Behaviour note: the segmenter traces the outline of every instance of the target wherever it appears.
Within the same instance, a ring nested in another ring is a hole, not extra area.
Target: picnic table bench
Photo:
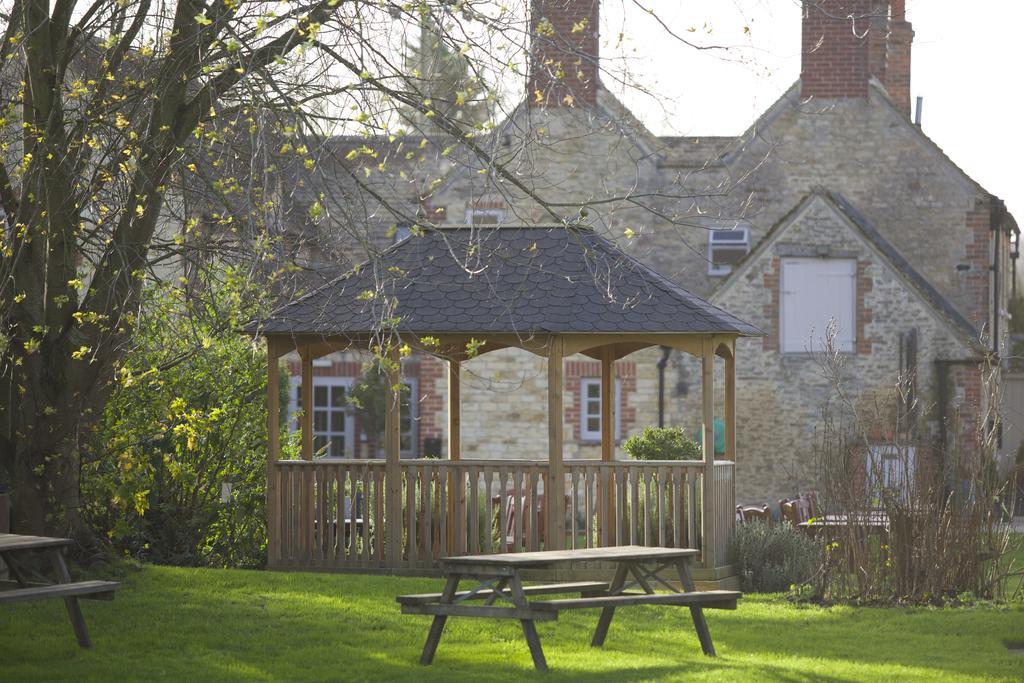
[[[72,581],[63,553],[65,548],[71,543],[70,539],[20,535],[0,533],[0,556],[15,581],[0,581],[0,604],[54,598],[63,599],[79,645],[83,648],[92,647],[88,632],[77,598],[113,600],[115,591],[121,586],[118,582],[98,580]],[[28,578],[28,573],[18,556],[25,553],[41,551],[48,555],[55,578],[55,583],[32,582]]]
[[[688,549],[630,546],[449,557],[441,560],[447,579],[443,592],[397,596],[403,614],[425,614],[434,616],[420,660],[425,666],[432,662],[448,616],[519,619],[537,670],[548,670],[534,622],[556,620],[560,611],[575,609],[602,609],[590,646],[599,647],[603,645],[616,608],[637,605],[688,606],[704,655],[715,656],[714,647],[702,609],[735,609],[741,592],[724,590],[696,591],[690,565],[699,551]],[[612,582],[545,583],[527,586],[523,584],[522,571],[529,569],[550,569],[554,564],[585,561],[611,562],[617,566]],[[578,593],[580,597],[530,601],[531,596]],[[683,589],[678,589],[658,574],[671,569]],[[470,578],[478,582],[471,590],[458,591],[459,582]],[[655,586],[671,591],[667,593],[655,593]],[[483,605],[465,604],[482,599]],[[510,606],[496,605],[500,601]]]

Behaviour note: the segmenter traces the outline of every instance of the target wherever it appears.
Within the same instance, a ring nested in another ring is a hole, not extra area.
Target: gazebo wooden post
[[[548,433],[549,440],[548,475],[545,484],[545,494],[547,501],[547,548],[559,550],[565,549],[563,437],[563,340],[561,336],[554,335],[550,338],[548,346]]]
[[[735,353],[731,353],[725,359],[724,415],[725,431],[725,458],[735,462],[736,458],[736,365]]]
[[[386,487],[385,514],[386,561],[391,566],[397,566],[401,560],[402,521],[401,508],[402,487],[400,457],[401,366],[397,340],[391,339],[386,352],[387,376],[387,390],[385,394],[385,416],[384,439],[386,463],[385,467]]]
[[[304,461],[313,461],[313,416],[314,412],[312,358],[311,350],[308,345],[299,348],[301,363],[301,393],[302,413],[300,422],[301,440],[301,456]],[[302,468],[301,508],[303,512],[300,518],[305,521],[302,525],[301,546],[304,554],[311,557],[312,547],[312,537],[315,518],[312,502],[313,472],[308,468]]]
[[[461,457],[461,407],[460,362],[454,356],[448,360],[448,456],[450,461],[458,461]],[[455,525],[454,521],[457,511],[464,509],[462,486],[456,487],[457,478],[453,470],[449,470],[444,483],[449,493],[447,500],[447,545],[449,549],[455,548]]]
[[[448,360],[448,452],[449,460],[458,461],[461,457],[461,395],[460,374],[461,364],[457,359],[453,358]]]
[[[729,353],[725,360],[725,395],[724,400],[725,458],[733,462],[732,479],[732,501],[735,505],[736,497],[736,481],[737,477],[736,462],[736,363],[735,340],[733,340]],[[729,532],[731,536],[735,526],[735,514],[727,516],[730,526]],[[725,530],[720,530],[723,534]]]
[[[702,450],[704,465],[704,472],[702,490],[702,558],[705,567],[711,569],[715,568],[715,544],[717,539],[714,476],[714,365],[715,351],[712,337],[706,335],[702,341]]]
[[[276,464],[280,456],[280,371],[278,361],[278,344],[276,338],[267,335],[267,380],[268,436],[266,499],[267,531],[268,537],[268,558],[271,563],[280,558],[280,514],[278,504],[278,481]]]
[[[601,348],[601,459],[606,462],[614,460],[615,440],[615,427],[613,407],[615,398],[614,369],[615,347],[610,344]],[[614,504],[614,486],[606,486],[607,491],[602,492],[603,500],[602,511],[604,515],[599,521],[598,532],[601,539],[614,542],[616,526]]]

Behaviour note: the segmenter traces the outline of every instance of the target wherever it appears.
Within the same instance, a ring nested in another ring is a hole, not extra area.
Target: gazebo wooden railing
[[[386,460],[321,459],[311,461],[287,460],[277,462],[273,469],[276,514],[272,520],[274,544],[269,564],[279,568],[430,570],[439,567],[438,558],[450,555],[550,549],[545,534],[550,516],[560,512],[540,502],[549,467],[544,461],[434,460],[401,460],[401,514],[398,525],[386,524],[387,468]],[[710,486],[704,487],[706,467],[703,461],[622,461],[566,460],[565,465],[565,548],[625,545],[708,548],[705,560],[726,555],[734,507],[734,462],[716,461]],[[703,524],[704,492],[709,491],[713,524]],[[400,538],[398,556],[388,556],[390,533]],[[707,541],[701,533],[710,528],[722,530]]]
[[[278,309],[268,319],[247,328],[266,336],[268,353],[268,428],[267,503],[270,564],[271,568],[430,572],[445,555],[631,544],[700,548],[706,579],[729,575],[727,551],[734,523],[736,388],[736,338],[763,333],[673,284],[586,228],[557,226],[430,230],[401,242],[376,260]],[[312,406],[313,360],[346,349],[374,350],[387,374],[392,397],[385,401],[384,460],[314,459],[312,411],[300,414],[301,460],[280,460],[279,362],[283,355],[296,351],[301,359],[301,406]],[[636,351],[656,346],[669,347],[701,358],[702,459],[698,461],[618,461],[614,459],[614,361]],[[547,359],[547,459],[531,461],[462,459],[461,365],[473,356],[507,348],[521,349]],[[400,460],[400,348],[436,355],[448,362],[447,460]],[[601,460],[563,460],[563,368],[565,357],[582,354],[601,361]],[[724,361],[725,460],[714,460],[715,359]]]

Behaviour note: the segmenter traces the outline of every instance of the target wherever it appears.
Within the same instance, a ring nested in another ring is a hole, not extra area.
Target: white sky
[[[733,50],[697,52],[672,39],[630,0],[602,3],[602,59],[609,71],[604,80],[653,131],[660,134],[736,135],[741,132],[798,78],[800,61],[800,0],[636,0],[651,9],[677,34],[702,44],[716,43],[732,46]],[[911,97],[924,96],[922,129],[964,170],[987,189],[1003,199],[1024,226],[1024,186],[1019,168],[1024,156],[1022,69],[1020,26],[1024,26],[1024,3],[1014,0],[907,0],[907,17],[914,29]],[[628,73],[637,84],[659,94],[657,100],[611,82],[615,75]],[[624,33],[621,46],[616,49],[619,32]]]

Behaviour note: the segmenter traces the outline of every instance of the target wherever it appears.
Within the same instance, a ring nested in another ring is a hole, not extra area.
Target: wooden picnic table
[[[0,556],[15,581],[0,581],[0,604],[52,598],[62,598],[64,602],[79,645],[84,649],[92,646],[83,616],[77,598],[112,600],[120,584],[112,581],[93,580],[72,582],[63,552],[70,543],[70,539],[0,533]],[[33,552],[42,552],[48,556],[55,579],[53,583],[30,581],[28,569],[21,556]]]
[[[520,620],[535,666],[539,671],[548,669],[535,625],[536,621],[556,620],[560,610],[595,608],[602,609],[590,646],[599,647],[603,645],[616,608],[634,605],[688,606],[704,655],[716,655],[702,609],[735,609],[741,592],[721,590],[697,591],[692,577],[691,564],[698,551],[690,549],[632,546],[445,557],[441,561],[447,581],[443,592],[400,596],[396,598],[404,614],[430,614],[434,618],[419,662],[426,665],[432,662],[448,616],[495,618],[512,618]],[[525,586],[521,575],[524,570],[549,569],[556,564],[586,561],[610,562],[617,566],[612,582],[543,583]],[[549,600],[528,600],[530,596],[579,593],[581,597]],[[476,582],[470,590],[458,591],[459,584],[465,578]],[[659,574],[670,569],[675,576],[666,580]],[[681,591],[668,582],[677,579],[682,587]],[[474,600],[483,600],[483,605],[465,604]],[[655,587],[666,589],[669,593],[655,593]],[[510,606],[496,606],[499,601]]]

